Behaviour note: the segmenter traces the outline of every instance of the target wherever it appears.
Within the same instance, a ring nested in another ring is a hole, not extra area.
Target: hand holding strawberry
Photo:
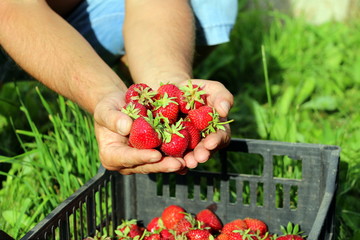
[[[205,89],[200,82],[196,84],[189,80],[185,85],[178,87],[174,84],[169,83],[161,85],[156,92],[144,83],[139,83],[131,85],[126,94],[127,104],[143,104],[147,109],[149,117],[141,117],[139,115],[130,115],[131,111],[126,111],[128,107],[122,110],[135,120],[131,130],[129,142],[131,146],[140,149],[158,149],[166,156],[182,158],[188,155],[191,160],[191,156],[185,152],[190,149],[201,150],[201,140],[206,138],[210,134],[215,134],[220,130],[227,130],[224,125],[230,122],[222,122],[219,114],[214,107],[208,105],[207,99],[216,103],[206,92]],[[228,109],[222,109],[223,114],[227,114]],[[214,146],[210,146],[207,150],[213,150]],[[140,107],[137,107],[136,111],[140,112]]]

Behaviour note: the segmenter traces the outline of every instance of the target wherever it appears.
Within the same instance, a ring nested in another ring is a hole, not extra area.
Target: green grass
[[[358,104],[360,100],[360,18],[344,23],[331,22],[320,25],[310,25],[300,19],[293,19],[277,12],[241,9],[230,43],[224,45],[215,50],[195,71],[196,78],[212,79],[222,81],[231,91],[236,99],[229,118],[235,119],[232,125],[232,135],[236,137],[337,145],[342,148],[336,213],[338,232],[336,239],[343,240],[347,239],[354,240],[360,238],[360,204],[358,200],[360,195],[360,152],[358,147],[360,138],[360,114]],[[0,93],[0,133],[4,140],[0,148],[1,152],[0,163],[11,163],[11,171],[1,171],[7,177],[0,192],[0,228],[17,238],[26,232],[87,180],[94,175],[99,164],[95,139],[91,119],[74,104],[60,97],[54,97],[43,88],[36,92],[33,85],[20,85],[22,102],[18,101],[14,94],[14,86],[9,84],[4,87]],[[243,169],[235,164],[234,168],[238,168],[247,173],[264,171],[261,169]],[[279,174],[286,174],[284,166],[278,165]],[[295,162],[293,176],[298,174],[298,167]],[[11,148],[14,144],[22,149],[20,153],[15,148]],[[16,137],[14,141],[12,126],[16,129]],[[271,23],[264,23],[263,18],[271,19]],[[47,95],[44,100],[39,93]]]
[[[42,104],[42,111],[47,113],[52,127],[50,132],[42,133],[37,125],[32,119],[28,110],[22,101],[20,108],[29,125],[29,130],[16,130],[16,134],[23,150],[22,154],[11,157],[0,157],[0,164],[8,163],[12,165],[9,172],[0,172],[7,177],[0,191],[0,208],[1,216],[0,227],[16,239],[28,231],[45,216],[88,180],[95,175],[99,166],[98,152],[91,117],[80,110],[78,106],[62,97],[58,97],[56,113],[38,90],[37,92]]]

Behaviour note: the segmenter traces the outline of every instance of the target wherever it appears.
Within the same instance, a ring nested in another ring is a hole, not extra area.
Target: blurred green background
[[[229,117],[236,120],[231,124],[233,137],[338,145],[342,148],[341,156],[336,215],[337,225],[337,239],[350,240],[360,239],[360,190],[359,186],[360,170],[360,109],[358,105],[360,101],[360,19],[353,10],[358,8],[358,1],[337,1],[340,6],[335,5],[334,12],[322,6],[320,0],[316,6],[312,1],[265,1],[252,1],[240,0],[238,18],[229,43],[220,46],[203,62],[195,70],[195,77],[221,81],[234,94],[235,102]],[[0,174],[1,178],[0,199],[0,228],[17,239],[23,235],[52,210],[95,174],[99,165],[97,146],[92,126],[92,119],[74,104],[55,94],[37,82],[31,81],[16,81],[3,85],[0,89]],[[302,15],[302,10],[306,11],[309,15]]]

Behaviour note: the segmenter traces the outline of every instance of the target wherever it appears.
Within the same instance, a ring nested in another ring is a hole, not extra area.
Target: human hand
[[[115,92],[108,95],[99,102],[96,107],[94,113],[96,138],[98,142],[100,159],[105,169],[117,171],[125,175],[139,173],[145,174],[155,172],[174,172],[181,171],[185,166],[185,162],[183,158],[163,157],[161,153],[154,149],[138,149],[128,146],[128,135],[130,131],[132,123],[132,119],[120,110],[125,104],[125,93]]]
[[[231,133],[230,129],[229,124],[225,124],[225,131],[221,130],[210,134],[201,140],[199,144],[195,148],[193,151],[187,153],[184,157],[185,162],[187,168],[195,168],[199,163],[203,163],[207,161],[215,151],[224,147],[230,142],[231,137]],[[193,79],[192,83],[203,87],[204,90],[207,94],[207,105],[214,107],[219,114],[222,121],[226,121],[226,118],[233,103],[233,95],[227,90],[223,84],[217,81],[205,80],[197,79]],[[179,86],[186,85],[189,80],[178,83]]]

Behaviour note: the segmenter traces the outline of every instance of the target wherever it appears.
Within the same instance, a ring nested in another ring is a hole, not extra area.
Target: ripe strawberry
[[[128,102],[121,110],[121,111],[129,116],[133,119],[135,119],[141,116],[147,116],[147,108],[143,105],[137,102]]]
[[[164,209],[161,215],[161,218],[165,227],[168,229],[174,229],[175,226],[179,220],[185,217],[185,213],[186,213],[185,209],[177,205],[170,205]]]
[[[268,230],[267,225],[262,221],[258,219],[252,218],[245,218],[244,221],[247,225],[248,227],[251,231],[260,235],[265,235]]]
[[[161,98],[166,92],[168,96],[172,98],[172,97],[176,98],[174,99],[177,103],[178,102],[178,98],[182,93],[180,89],[175,85],[170,83],[166,83],[168,84],[161,84],[157,91],[157,95],[154,97],[157,99]]]
[[[160,240],[161,238],[160,234],[158,233],[151,233],[143,238],[145,239],[143,240]]]
[[[179,107],[177,102],[175,101],[175,97],[169,97],[167,93],[165,92],[163,96],[153,102],[153,115],[154,117],[159,116],[161,116],[167,119],[168,119],[169,123],[172,124],[176,122],[178,118],[179,111]]]
[[[176,157],[182,157],[185,151],[187,150],[189,142],[189,134],[182,124],[182,120],[179,120],[176,124],[170,125],[166,124],[166,127],[163,132],[163,142],[160,147],[161,151],[166,155]]]
[[[125,101],[126,103],[133,102],[138,102],[142,104],[148,108],[150,108],[151,105],[153,101],[153,99],[156,94],[156,92],[151,89],[147,84],[143,83],[135,83],[130,86],[126,92],[125,97]]]
[[[225,127],[222,125],[232,122],[232,120],[225,122],[220,122],[219,114],[217,113],[215,109],[211,107],[206,105],[201,107],[197,109],[190,110],[188,114],[188,116],[191,121],[198,130],[202,131],[203,136],[205,136],[220,129],[225,131]]]
[[[149,112],[148,117],[140,117],[134,120],[130,131],[129,140],[130,145],[135,148],[142,149],[150,149],[155,148],[161,145],[162,139],[161,139],[160,121],[158,118],[153,118],[151,112]]]
[[[167,229],[162,229],[160,233],[161,239],[166,240],[175,240],[175,238],[174,234],[173,234]]]
[[[281,236],[276,238],[276,240],[305,240],[304,238],[298,235],[289,234],[291,235],[287,235]]]
[[[124,239],[133,238],[137,236],[141,236],[143,234],[144,230],[145,229],[141,227],[137,224],[137,220],[136,219],[133,219],[129,220],[123,220],[121,224],[116,228],[115,232],[119,240],[120,239]]]
[[[180,111],[185,114],[186,114],[192,109],[196,109],[206,104],[206,94],[202,87],[192,83],[190,80],[185,86],[180,87],[181,93],[182,94],[178,97],[179,99]]]
[[[191,121],[183,121],[182,124],[189,133],[189,142],[188,149],[192,150],[193,149],[195,148],[200,141],[201,139],[201,133],[194,125]]]
[[[221,233],[214,239],[219,240],[230,240],[230,238],[228,234],[224,233]]]
[[[248,238],[244,238],[243,235],[238,232],[232,232],[227,234],[229,238],[227,239],[232,240],[248,240]]]
[[[229,234],[229,233],[234,231],[235,230],[244,230],[248,229],[248,227],[246,223],[241,219],[236,219],[232,221],[225,224],[223,227],[221,232],[224,233]]]
[[[182,235],[180,234],[185,233],[187,232],[194,227],[196,220],[192,217],[188,215],[186,215],[186,216],[178,221],[174,228],[174,232],[175,231],[177,235]]]
[[[216,214],[212,211],[208,209],[204,209],[202,210],[196,214],[196,219],[201,222],[203,223],[202,227],[208,227],[210,228],[210,232],[214,234],[215,233],[216,233],[222,229],[223,225],[221,221]]]
[[[162,221],[160,217],[154,217],[148,224],[146,228],[148,231],[152,232],[156,232],[163,228],[164,228]]]
[[[212,238],[213,240],[213,237],[208,230],[204,229],[193,229],[189,231],[186,234],[187,239],[192,240],[208,240]]]

